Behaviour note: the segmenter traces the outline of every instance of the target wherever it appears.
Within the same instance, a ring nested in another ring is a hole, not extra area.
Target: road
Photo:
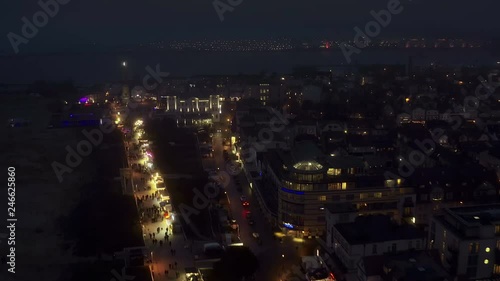
[[[303,275],[299,278],[296,274],[293,279],[283,274],[292,268],[300,265],[301,257],[313,255],[319,247],[314,240],[302,240],[290,237],[283,237],[282,243],[278,237],[281,233],[274,230],[261,211],[243,172],[239,172],[229,168],[223,157],[224,150],[221,133],[214,133],[213,142],[214,158],[203,159],[203,163],[206,168],[219,168],[223,177],[223,182],[230,208],[230,215],[240,224],[240,240],[253,251],[259,260],[260,267],[256,274],[256,280],[286,280],[293,281],[304,280]],[[174,258],[169,253],[170,247],[160,247],[151,243],[147,233],[152,232],[158,227],[166,229],[170,225],[169,221],[153,223],[145,223],[144,227],[146,245],[153,253],[155,262],[152,266],[152,270],[157,274],[168,270],[167,264],[175,261],[179,261],[179,269],[190,266],[194,266],[193,252],[187,246],[188,242],[180,235],[172,235],[172,248],[176,248],[180,254]],[[248,209],[244,208],[239,200],[241,195],[246,196],[251,205]],[[245,215],[250,210],[256,225],[249,225]],[[251,234],[257,232],[263,242],[260,246]],[[173,277],[173,270],[171,270],[168,278],[159,274],[156,279],[167,280]],[[241,192],[237,191],[235,179],[239,181],[242,188]],[[140,183],[139,179],[142,175],[134,173],[134,181]],[[156,191],[156,185],[149,183],[153,186],[151,191],[144,191],[145,194]],[[136,192],[137,196],[143,195],[142,192]],[[139,184],[140,191],[145,184]],[[162,232],[159,238],[163,238]]]
[[[256,280],[279,280],[283,272],[294,266],[300,265],[300,256],[312,255],[315,250],[315,241],[294,240],[290,237],[283,237],[283,243],[281,243],[273,230],[272,226],[268,222],[257,204],[257,200],[254,200],[252,191],[243,172],[235,173],[234,170],[228,168],[224,159],[222,137],[220,133],[215,133],[213,139],[214,158],[212,160],[214,165],[220,169],[223,176],[232,178],[223,180],[229,201],[232,215],[240,225],[240,238],[244,245],[249,246],[251,250],[255,253],[260,263],[260,268],[257,273]],[[241,195],[245,195],[250,203],[250,208],[244,208],[241,203],[240,198]],[[253,226],[249,225],[245,215],[250,211],[255,222]],[[258,244],[256,239],[251,234],[256,231],[262,239],[262,245]],[[242,188],[242,192],[237,191],[235,180],[237,177]]]

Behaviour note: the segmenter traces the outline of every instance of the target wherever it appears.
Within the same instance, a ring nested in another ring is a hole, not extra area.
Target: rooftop
[[[329,165],[333,168],[361,168],[365,167],[365,165],[362,159],[358,157],[347,155],[349,156],[344,156],[338,155],[340,156],[327,156],[326,159]]]
[[[306,141],[302,142],[298,142],[293,148],[291,152],[291,155],[294,162],[295,163],[303,161],[314,160],[319,158],[323,156],[323,153],[315,143],[311,141]]]
[[[491,224],[492,221],[500,221],[500,204],[486,204],[488,205],[483,205],[460,207],[450,208],[447,210],[449,213],[458,217],[467,223],[480,223],[484,225]]]
[[[424,238],[425,234],[413,226],[409,225],[399,225],[391,220],[390,216],[380,215],[372,215],[368,216],[360,216],[356,218],[355,222],[351,223],[346,223],[336,224],[335,227],[343,237],[347,240],[349,244],[353,245],[399,240],[406,240]],[[377,229],[377,231],[366,231],[371,229]]]
[[[388,279],[393,280],[393,278],[400,280],[416,281],[425,280],[442,280],[448,276],[444,269],[440,266],[439,255],[436,250],[432,251],[407,251],[396,254],[388,254],[377,256],[364,257],[363,261],[364,267],[367,276],[384,276]],[[384,272],[384,267],[390,270],[386,275]]]

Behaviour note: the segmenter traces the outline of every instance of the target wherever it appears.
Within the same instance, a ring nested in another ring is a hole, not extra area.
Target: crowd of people
[[[159,202],[161,198],[160,197],[159,191],[155,191],[157,192],[154,192],[149,195],[136,196],[138,206],[140,214],[141,214],[141,223],[145,220],[155,222],[158,220],[163,221],[163,215],[162,217],[163,212],[162,208],[158,205],[153,203],[154,204],[150,207],[146,207],[145,208],[144,203],[148,201],[152,201],[156,199],[158,203]]]

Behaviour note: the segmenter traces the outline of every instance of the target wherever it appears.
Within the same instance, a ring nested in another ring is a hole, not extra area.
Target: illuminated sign
[[[287,228],[292,229],[294,228],[292,224],[284,222],[283,221],[283,225]]]
[[[299,195],[304,195],[304,192],[300,191],[293,190],[284,188],[283,186],[281,189],[281,190],[285,192]]]

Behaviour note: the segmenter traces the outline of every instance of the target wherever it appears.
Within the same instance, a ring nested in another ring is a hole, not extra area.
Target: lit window
[[[328,175],[331,176],[336,176],[341,174],[341,169],[331,168],[329,168],[327,172]]]
[[[380,192],[378,192],[374,194],[374,197],[377,198],[382,198],[382,193]]]
[[[329,183],[328,186],[328,190],[346,190],[347,184],[347,183],[343,182],[345,183]]]
[[[470,243],[469,246],[469,253],[478,253],[479,249],[479,243]]]
[[[385,183],[385,187],[395,187],[395,181],[393,180],[386,180]]]
[[[314,161],[310,161],[312,162],[300,162],[295,164],[294,167],[295,169],[299,170],[310,171],[319,170],[323,168],[324,167],[320,164]]]
[[[324,195],[320,196],[319,196],[318,200],[321,201],[326,201],[326,196]]]

